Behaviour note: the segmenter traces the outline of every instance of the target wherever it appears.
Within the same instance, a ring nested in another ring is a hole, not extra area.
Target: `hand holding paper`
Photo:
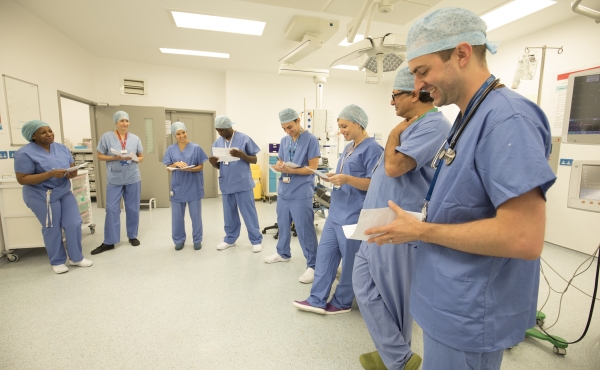
[[[317,176],[318,176],[326,181],[330,181],[329,180],[328,176],[324,174],[324,173],[317,170],[314,170],[307,166],[304,167],[314,172]]]
[[[186,169],[193,168],[196,166],[194,165],[190,165],[192,166],[180,167],[167,167],[167,170],[171,172],[175,171],[176,170],[181,170]]]
[[[392,201],[390,200],[388,203],[391,209],[395,214],[395,219],[384,226],[376,227],[365,231],[365,234],[370,235],[369,242],[374,242],[380,245],[388,243],[392,243],[396,244],[419,240],[420,236],[426,231],[424,229],[429,225],[421,220],[421,214],[416,212],[406,212]]]
[[[231,147],[233,148],[224,148],[212,147],[213,155],[213,156],[218,157],[218,162],[229,162],[238,161],[241,159],[237,157],[235,157],[230,155],[230,150],[234,149],[239,150],[239,148]]]
[[[67,169],[66,170],[67,174],[68,173],[75,171],[78,171],[76,170],[81,169],[87,166],[88,163],[86,162],[78,165],[76,165]]]
[[[344,233],[347,238],[366,241],[375,237],[383,235],[382,243],[378,243],[378,245],[389,243],[389,239],[392,239],[396,244],[403,242],[399,239],[389,238],[384,231],[378,231],[379,228],[383,228],[396,220],[397,214],[393,208],[379,208],[377,209],[363,209],[360,214],[358,223],[354,225],[344,225],[343,228]],[[408,217],[420,220],[421,216],[421,213],[413,212],[405,212],[396,206],[396,208],[409,215]],[[365,231],[373,232],[373,234],[365,235]]]

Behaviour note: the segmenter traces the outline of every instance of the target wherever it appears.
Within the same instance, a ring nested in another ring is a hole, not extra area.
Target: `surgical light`
[[[383,58],[382,63],[382,68],[383,72],[387,72],[394,71],[401,65],[404,60],[395,54],[378,54],[378,55],[370,57],[365,64],[365,68],[373,72],[374,73],[378,73],[378,59],[382,57]]]
[[[173,17],[177,27],[199,29],[213,31],[254,35],[261,36],[266,24],[265,22],[240,19],[183,12],[171,11]]]
[[[548,0],[515,0],[509,3],[486,14],[480,17],[486,22],[488,27],[487,30],[488,32],[492,30],[534,13],[557,3],[556,1]]]
[[[203,51],[190,50],[176,49],[164,48],[160,48],[160,51],[163,53],[198,56],[206,57],[223,58],[230,58],[230,54],[224,53],[211,52]]]

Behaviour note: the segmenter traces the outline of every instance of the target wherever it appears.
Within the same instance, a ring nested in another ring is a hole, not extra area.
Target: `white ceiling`
[[[285,39],[285,30],[294,15],[308,15],[340,21],[340,31],[319,50],[297,63],[299,67],[328,68],[334,57],[343,51],[343,47],[337,45],[345,36],[346,25],[358,11],[365,0],[146,0],[13,0],[87,51],[97,57],[117,59],[170,66],[214,71],[237,70],[256,71],[276,73],[279,59],[298,44]],[[467,8],[478,14],[482,14],[507,2],[507,0],[404,0],[397,3],[390,14],[376,14],[371,30],[373,36],[392,32],[406,34],[412,23],[422,15],[440,7],[455,6]],[[176,28],[169,10],[175,10],[263,21],[267,23],[262,36],[252,36],[191,29]],[[573,17],[582,17],[572,13],[569,6],[571,0],[558,0],[559,3],[532,15],[490,32],[487,37],[493,41],[507,41],[550,26]],[[230,53],[231,59],[222,59],[179,55],[161,54],[159,47]],[[332,69],[330,76],[344,78],[363,78],[364,73]],[[600,10],[600,0],[584,0],[582,4]],[[431,7],[414,3],[437,4]]]

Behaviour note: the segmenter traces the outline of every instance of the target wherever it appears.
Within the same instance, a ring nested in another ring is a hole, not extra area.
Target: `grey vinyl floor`
[[[299,283],[297,278],[305,271],[305,261],[296,237],[292,242],[291,262],[268,265],[263,262],[264,257],[275,252],[276,241],[269,232],[264,238],[262,253],[253,253],[244,228],[236,247],[223,251],[215,250],[224,235],[221,199],[203,199],[204,240],[202,251],[193,251],[191,240],[182,251],[175,251],[172,244],[170,209],[142,210],[139,231],[140,247],[132,247],[127,241],[122,221],[122,242],[113,250],[94,256],[89,254],[103,239],[104,209],[94,208],[95,235],[84,229],[83,241],[84,255],[95,263],[89,268],[71,267],[68,273],[58,276],[52,272],[44,249],[19,250],[19,262],[0,261],[0,369],[330,369],[361,369],[357,356],[375,349],[356,304],[349,314],[325,316],[296,311],[291,301],[308,298],[310,286]],[[596,307],[596,314],[586,338],[579,343],[569,346],[566,356],[554,355],[550,343],[529,338],[513,349],[505,351],[502,369],[596,369],[590,357],[598,357],[600,334],[600,308]],[[585,326],[591,299],[572,286],[563,297],[559,322],[549,331],[568,340],[578,339]],[[542,257],[568,280],[588,256],[553,245],[546,245]],[[275,204],[256,202],[261,228],[273,224],[276,218]],[[596,261],[589,269],[574,280],[574,285],[588,294],[592,294]],[[546,326],[552,324],[559,312],[560,296],[553,292],[543,311],[547,314]],[[544,270],[552,287],[560,292],[567,284],[546,266]],[[416,325],[413,335],[413,351],[422,354],[422,330]],[[540,307],[544,302],[550,288],[542,276],[540,287]],[[315,220],[319,234],[325,220],[317,216]],[[191,236],[191,223],[187,219],[187,231]]]

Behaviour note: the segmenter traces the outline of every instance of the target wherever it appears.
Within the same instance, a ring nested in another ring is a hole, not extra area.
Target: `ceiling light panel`
[[[480,17],[486,22],[488,27],[487,30],[488,32],[492,30],[534,13],[557,3],[556,1],[546,0],[515,0]]]
[[[224,58],[230,58],[230,54],[222,53],[211,52],[191,50],[176,49],[164,48],[160,48],[161,53],[178,54],[184,55],[201,56],[205,57]]]
[[[235,33],[260,36],[262,35],[266,22],[257,21],[223,17],[183,12],[171,11],[173,17],[177,27],[198,29],[221,32]]]

